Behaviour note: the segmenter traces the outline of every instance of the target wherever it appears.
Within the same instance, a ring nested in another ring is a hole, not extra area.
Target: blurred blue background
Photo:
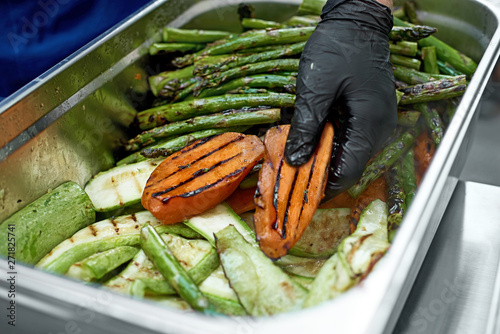
[[[126,0],[120,1],[88,0],[0,0],[0,32],[0,72],[2,76],[0,83],[0,100],[8,96],[93,39],[151,1],[145,0]]]

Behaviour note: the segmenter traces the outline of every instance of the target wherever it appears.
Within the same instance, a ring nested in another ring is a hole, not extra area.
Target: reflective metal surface
[[[498,333],[498,328],[494,329],[498,314],[500,248],[500,243],[497,236],[500,235],[500,187],[471,182],[461,182],[458,185],[428,254],[403,311],[394,333],[438,333],[442,334],[453,333],[487,333],[487,327],[491,326],[489,333]]]
[[[457,183],[465,161],[477,105],[499,50],[498,9],[493,0],[470,1],[466,0],[446,1],[423,0],[418,3],[423,18],[440,29],[439,36],[481,62],[434,159],[391,249],[363,283],[336,299],[315,308],[271,318],[210,318],[195,314],[183,314],[151,304],[121,296],[31,268],[19,265],[18,299],[21,306],[45,315],[60,327],[50,329],[56,332],[67,332],[67,326],[90,332],[120,330],[125,327],[140,328],[140,332],[205,333],[272,333],[286,331],[292,333],[318,333],[335,331],[341,333],[388,333],[393,329]],[[148,98],[146,92],[146,75],[151,72],[145,48],[160,36],[156,33],[162,25],[219,28],[235,27],[235,7],[241,0],[193,1],[160,1],[148,7],[78,52],[39,80],[0,104],[0,188],[6,191],[0,203],[0,221],[49,189],[69,179],[83,184],[96,172],[113,164],[113,149],[117,143],[112,138],[124,138],[131,109],[140,109]],[[292,15],[300,0],[252,1],[259,17],[278,20]],[[6,283],[3,279],[0,283],[0,299],[4,306]],[[0,272],[7,272],[6,260],[0,260]]]

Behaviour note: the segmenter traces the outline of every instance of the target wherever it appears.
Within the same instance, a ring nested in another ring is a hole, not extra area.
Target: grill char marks
[[[176,195],[179,197],[183,197],[184,198],[193,196],[213,187],[225,181],[237,176],[246,170],[246,167],[242,167],[221,178],[210,184],[208,184],[200,188],[184,193],[180,195]]]
[[[298,215],[298,219],[301,220],[303,219],[302,214],[305,206],[306,208],[309,203],[309,190],[313,191],[314,190],[309,188],[311,188],[311,181],[314,174],[313,172],[316,166],[317,155],[314,155],[312,159],[304,166],[304,171],[305,171],[307,167],[308,174],[307,179],[307,183],[303,183],[305,184],[305,189],[302,194],[303,198],[303,204],[300,208],[300,211]],[[328,174],[328,164],[325,173],[325,186],[326,184],[326,177]],[[297,239],[297,241],[300,237],[301,236],[297,237],[297,230],[296,230],[294,235]],[[302,193],[298,193],[299,197]]]
[[[203,169],[198,169],[196,172],[192,173],[192,177],[188,178],[184,181],[178,183],[178,184],[171,186],[171,187],[159,192],[155,193],[152,194],[153,197],[158,197],[162,195],[166,194],[192,181],[198,177],[210,171],[219,166],[220,166],[234,158],[240,155],[242,153],[239,153],[227,159],[220,161],[209,167],[201,168]]]
[[[278,213],[279,201],[279,192],[281,177],[281,173],[284,159],[281,159],[279,163],[278,169],[276,173],[274,188],[273,193],[273,204],[274,208]],[[277,220],[273,223],[272,228],[276,230],[278,227],[278,218],[275,219]]]
[[[142,205],[165,224],[170,224],[178,222],[214,207],[230,195],[237,187],[241,181],[263,156],[264,150],[262,142],[255,136],[248,136],[238,133],[225,133],[208,140],[199,141],[163,161],[152,174],[143,193]]]
[[[255,198],[256,208],[254,219],[257,237],[261,248],[270,258],[278,258],[286,254],[291,247],[296,243],[310,222],[323,196],[331,153],[333,140],[333,127],[328,123],[325,127],[319,144],[314,154],[308,162],[302,166],[296,167],[289,166],[284,160],[284,150],[289,130],[289,125],[272,128],[266,133],[265,144],[265,159],[259,177],[259,195]]]
[[[297,179],[299,173],[298,168],[294,168],[296,169],[292,183],[291,188],[289,191],[287,203],[286,208],[284,215],[282,227],[282,231],[281,235],[284,240],[286,237],[286,227],[289,215],[291,210],[292,196],[293,196]]]
[[[204,138],[196,142],[189,146],[179,153],[172,155],[172,160],[177,160],[165,173],[164,177],[165,179],[185,169],[190,167],[197,162],[204,159],[209,156],[217,152],[226,147],[232,143],[243,139],[244,137],[241,133],[240,135],[228,142],[221,141],[220,135],[215,136],[208,138]],[[206,153],[203,146],[204,144],[209,145],[220,145],[220,146]],[[160,179],[154,184],[149,184],[145,187],[151,187],[164,180]],[[209,143],[210,139],[214,139],[213,141]],[[184,164],[180,164],[181,160]],[[182,160],[178,159],[182,157]]]

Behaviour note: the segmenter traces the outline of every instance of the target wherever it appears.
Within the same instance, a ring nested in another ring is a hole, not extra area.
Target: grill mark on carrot
[[[306,191],[304,194],[304,202],[302,206],[301,207],[300,212],[298,217],[299,221],[302,219],[302,215],[305,205],[309,204],[308,201],[308,196],[310,185],[312,179],[315,166],[316,162],[317,154],[315,154],[311,165],[310,172],[307,185],[306,187]]]
[[[261,201],[256,199],[260,199],[262,196],[261,190],[260,190],[259,186],[257,186],[256,191],[254,198],[255,198],[254,202],[257,208],[264,209],[264,206],[259,202]]]
[[[193,164],[208,157],[209,156],[235,142],[241,141],[244,137],[245,136],[241,135],[236,138],[211,151],[204,155],[190,162],[186,165],[184,165],[178,166],[177,170],[161,179],[158,179],[156,182],[146,186],[146,188],[148,188],[154,186],[168,178],[176,174],[184,169],[189,167],[189,165]]]
[[[156,182],[146,185],[145,189],[146,188],[150,188],[157,185],[157,184],[162,182],[166,179],[189,167],[189,165],[196,163],[199,161],[204,159],[209,156],[233,143],[237,142],[245,138],[246,137],[240,134],[238,137],[230,141],[200,157],[193,161],[189,162],[185,165],[179,166],[178,165],[177,170],[161,179],[158,179]],[[198,143],[194,145],[198,147],[209,141],[207,141],[204,143]],[[180,156],[180,155],[176,156],[171,159],[173,160]],[[216,136],[211,137],[212,139],[217,137],[221,135],[218,135]],[[201,139],[201,142],[202,141],[207,138],[203,138],[205,139]]]
[[[211,151],[202,156],[195,160],[189,163],[189,164],[193,164],[208,157],[216,152],[217,152],[233,143],[240,141],[245,137],[242,135],[241,135],[236,138]],[[179,166],[179,168],[183,167],[185,166]]]
[[[294,178],[292,182],[291,189],[290,189],[286,208],[283,221],[282,232],[282,239],[286,239],[286,227],[288,219],[291,202],[291,201],[295,187],[299,172],[298,167],[295,172]]]
[[[153,193],[152,195],[153,197],[157,197],[165,194],[183,185],[192,181],[198,177],[205,174],[209,172],[215,168],[241,155],[241,152],[227,159],[220,161],[213,165],[209,167],[197,170],[197,171],[192,174],[193,176],[175,185],[160,192]]]
[[[309,190],[311,182],[314,172],[315,165],[316,163],[317,156],[315,153],[311,167],[310,172],[306,189]],[[308,192],[304,193],[304,201],[307,205],[308,203]],[[299,217],[300,219],[300,214]],[[302,211],[301,212],[302,214]]]
[[[180,151],[183,153],[186,153],[197,148],[198,147],[202,145],[219,136],[221,135],[217,135],[215,136],[207,137],[200,140],[199,142],[192,146],[186,148]],[[179,155],[174,158],[176,158],[181,155]]]
[[[279,163],[278,169],[276,175],[276,179],[273,194],[273,205],[276,212],[277,213],[278,213],[278,212],[279,190],[281,177],[281,172],[283,164],[283,159],[281,159]],[[278,219],[279,221],[278,214],[277,214],[276,215],[276,220],[271,227],[275,230],[278,228]]]
[[[165,204],[170,200],[177,197],[181,197],[184,198],[193,196],[213,187],[227,179],[237,175],[243,172],[248,167],[242,167],[229,174],[226,175],[222,178],[210,184],[204,186],[195,190],[190,191],[182,194],[166,198],[165,198],[161,201]]]

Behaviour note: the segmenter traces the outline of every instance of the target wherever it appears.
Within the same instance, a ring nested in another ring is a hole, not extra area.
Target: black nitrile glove
[[[389,60],[388,34],[392,28],[392,18],[390,9],[374,0],[348,0],[337,5],[330,11],[323,14],[322,20],[308,42],[301,57],[297,83],[296,107],[285,149],[285,156],[288,163],[293,166],[298,166],[307,162],[317,146],[325,122],[329,119],[340,125],[335,129],[335,141],[325,194],[327,199],[334,197],[353,185],[361,176],[367,162],[379,149],[397,125],[397,104],[392,67]],[[339,3],[339,0],[329,0],[324,9],[331,7],[331,3]],[[343,114],[340,118],[333,107],[339,107]]]

